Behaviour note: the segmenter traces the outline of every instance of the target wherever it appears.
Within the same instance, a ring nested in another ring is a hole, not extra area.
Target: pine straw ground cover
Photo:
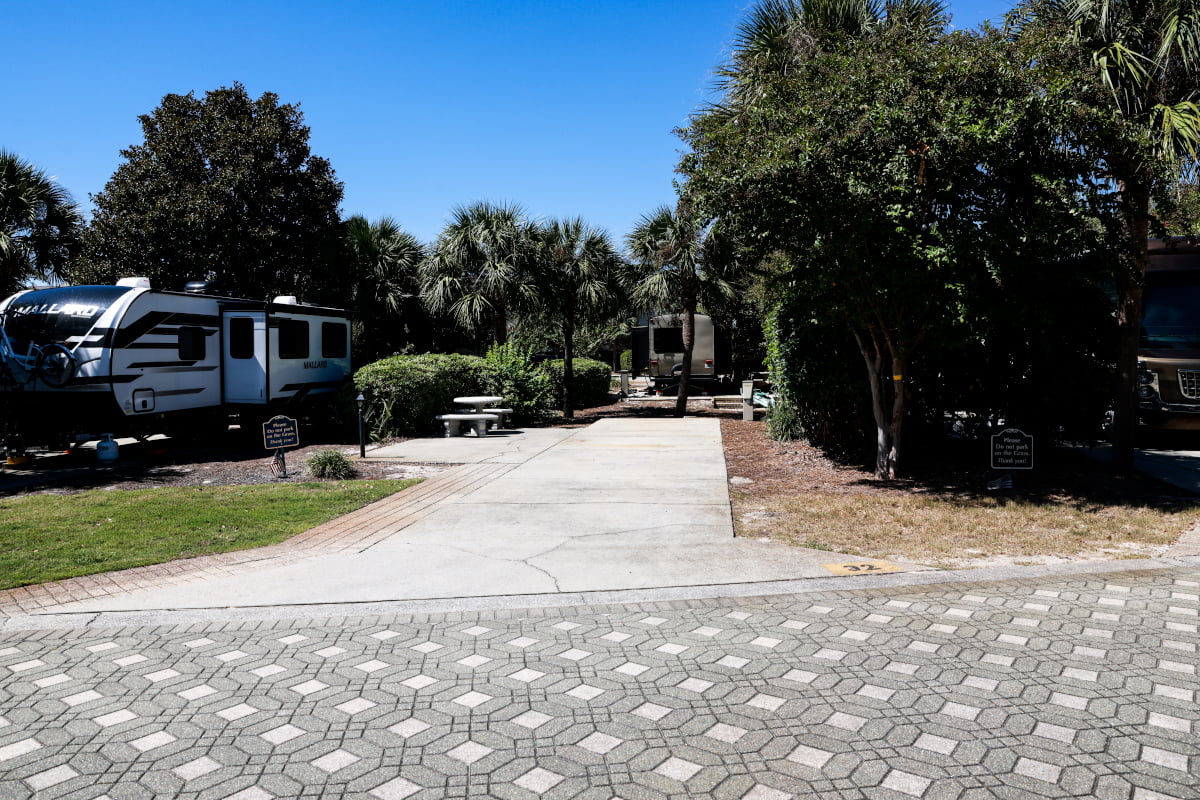
[[[1041,454],[1037,472],[1016,474],[1014,490],[989,491],[986,450],[956,454],[941,465],[934,458],[916,466],[917,480],[878,481],[864,468],[836,464],[804,442],[775,442],[766,437],[764,422],[721,419],[736,534],[871,558],[891,558],[944,567],[974,566],[995,563],[1046,563],[1056,560],[1134,558],[1158,556],[1200,520],[1200,497],[1143,476],[1118,477],[1076,449]]]

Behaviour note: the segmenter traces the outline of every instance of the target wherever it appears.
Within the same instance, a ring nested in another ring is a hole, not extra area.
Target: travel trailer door
[[[222,313],[223,343],[222,374],[223,397],[225,403],[267,404],[267,323],[265,311],[227,311]]]

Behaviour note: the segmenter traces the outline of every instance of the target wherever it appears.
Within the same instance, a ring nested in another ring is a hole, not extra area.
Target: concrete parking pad
[[[370,447],[367,451],[367,458],[407,463],[445,463],[456,464],[479,463],[522,463],[574,434],[574,430],[562,428],[531,428],[519,430],[497,430],[482,438],[471,436],[418,438],[396,444]]]
[[[734,539],[718,420],[699,418],[637,419],[617,418],[576,429],[536,429],[497,437],[412,440],[371,454],[430,463],[437,458],[458,462],[475,455],[489,470],[472,483],[444,495],[395,530],[355,540],[332,551],[312,550],[306,557],[254,562],[252,581],[243,574],[225,574],[60,605],[44,611],[88,611],[310,604],[690,586],[784,580],[829,575],[821,565],[839,559],[838,554]],[[386,513],[375,512],[370,524],[387,526]]]

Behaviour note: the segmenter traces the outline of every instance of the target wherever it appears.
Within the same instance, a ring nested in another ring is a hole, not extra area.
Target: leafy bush
[[[632,371],[632,350],[623,350],[619,356],[619,360],[620,370],[625,371]]]
[[[608,364],[594,360],[577,358],[573,360],[573,372],[574,408],[583,408],[606,404],[609,400],[609,394],[611,378],[611,368]],[[563,383],[564,361],[560,359],[544,361],[542,367],[551,385],[554,399],[559,407],[563,399]]]
[[[337,480],[346,480],[354,477],[357,473],[355,466],[340,452],[332,450],[322,450],[311,455],[307,462],[310,474],[315,478]]]
[[[366,420],[373,437],[379,438],[437,430],[436,416],[456,410],[453,398],[466,395],[478,395],[488,389],[487,366],[482,357],[455,354],[395,355],[362,367],[354,376],[354,387],[366,396]]]
[[[856,460],[869,454],[871,420],[862,373],[861,361],[853,342],[835,320],[816,318],[802,295],[785,292],[765,321],[768,344],[768,361],[773,382],[775,403],[768,417],[768,431],[772,437],[781,440],[802,438],[834,457]]]
[[[487,388],[488,393],[503,398],[502,406],[513,410],[511,425],[520,425],[534,420],[544,415],[552,403],[551,385],[546,375],[539,366],[530,362],[530,351],[510,342],[506,344],[494,344],[485,356]]]
[[[766,420],[768,433],[771,438],[778,441],[790,441],[802,438],[805,432],[800,413],[788,398],[784,395],[779,395],[769,411]]]

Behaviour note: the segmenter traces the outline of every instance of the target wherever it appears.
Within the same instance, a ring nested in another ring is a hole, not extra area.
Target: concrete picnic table
[[[454,403],[464,406],[471,406],[474,414],[491,414],[496,416],[495,424],[500,427],[504,427],[505,415],[514,413],[511,408],[499,408],[495,404],[503,402],[503,398],[498,396],[466,396],[454,398]]]
[[[504,398],[497,396],[467,396],[453,398],[454,403],[465,406],[472,406],[476,413],[484,413],[487,407],[501,402]]]

